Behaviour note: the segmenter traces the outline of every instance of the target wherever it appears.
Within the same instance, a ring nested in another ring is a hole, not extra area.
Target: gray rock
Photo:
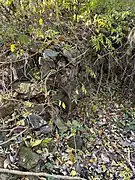
[[[31,125],[33,128],[33,129],[37,130],[35,129],[39,129],[42,125],[48,124],[47,123],[43,118],[38,115],[35,115],[33,114],[28,116],[28,120]]]
[[[40,129],[40,132],[44,134],[48,134],[48,133],[52,132],[52,127],[49,125],[44,125],[46,126],[42,126]]]
[[[53,51],[55,50],[47,49],[46,49],[43,54],[43,56],[45,59],[49,57],[49,58],[54,59],[58,56],[59,52]]]
[[[37,165],[40,158],[39,155],[34,152],[29,148],[24,146],[23,145],[20,149],[19,154],[19,160],[18,162],[19,166],[20,166],[28,170],[32,169],[33,168]]]

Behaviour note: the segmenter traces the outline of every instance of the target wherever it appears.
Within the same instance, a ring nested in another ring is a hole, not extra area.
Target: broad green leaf
[[[25,35],[20,35],[18,39],[21,44],[28,44],[29,43],[29,39],[28,35],[23,34]]]
[[[52,140],[52,138],[46,138],[42,140],[42,146],[48,146],[48,145]]]

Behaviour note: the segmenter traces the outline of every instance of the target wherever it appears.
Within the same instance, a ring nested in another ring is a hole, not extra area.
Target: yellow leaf
[[[86,96],[87,92],[87,91],[83,83],[82,86],[82,91]]]
[[[32,107],[33,103],[29,102],[30,101],[25,101],[24,104],[26,107]]]
[[[43,31],[38,31],[37,33],[38,37],[44,38],[44,36],[42,32]]]
[[[24,51],[23,49],[20,49],[20,55],[23,55]]]
[[[33,7],[33,11],[35,14],[36,10],[36,7]]]
[[[66,108],[66,106],[64,102],[62,102],[62,106],[65,110]]]
[[[105,165],[104,164],[102,165],[103,171],[104,173],[107,169]]]
[[[93,159],[92,157],[89,161],[91,162],[89,163],[94,163],[95,161],[94,157]]]
[[[43,25],[43,19],[41,17],[39,20],[39,25]]]
[[[74,170],[72,170],[70,174],[72,175],[70,176],[76,176],[76,171]]]
[[[31,112],[23,110],[22,113],[23,116],[26,117],[32,114]]]
[[[15,50],[15,44],[11,44],[10,47],[11,52],[14,52]]]
[[[124,109],[124,108],[123,104],[120,104],[120,108]]]
[[[20,126],[25,126],[25,124],[24,120],[19,120],[19,122],[18,120],[16,124]]]

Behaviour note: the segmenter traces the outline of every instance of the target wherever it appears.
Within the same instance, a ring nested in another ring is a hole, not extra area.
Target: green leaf
[[[37,31],[37,36],[43,38],[44,38],[43,32],[40,30]]]
[[[52,138],[46,138],[42,140],[42,146],[46,146],[44,147],[48,146],[48,145],[52,140]]]
[[[93,70],[88,67],[87,66],[86,70],[90,75],[92,77],[95,79],[96,79],[96,75]]]
[[[112,45],[112,43],[108,38],[104,38],[106,39],[106,43],[109,48],[113,50],[114,49]]]
[[[100,50],[100,42],[98,38],[98,37],[93,36],[91,42],[92,40],[92,44],[94,48],[96,51]]]
[[[29,39],[28,35],[23,34],[25,35],[20,35],[18,39],[21,44],[25,44],[29,43]]]
[[[94,113],[95,112],[97,111],[97,106],[96,105],[92,105],[91,109]]]

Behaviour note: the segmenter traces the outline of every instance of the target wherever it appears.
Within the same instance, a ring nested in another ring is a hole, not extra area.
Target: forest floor
[[[131,102],[127,100],[122,100],[120,97],[111,99],[104,97],[102,93],[98,99],[94,101],[94,105],[90,105],[88,97],[83,97],[72,111],[66,123],[60,121],[57,125],[59,127],[54,127],[50,130],[52,124],[47,125],[37,130],[33,122],[26,122],[26,118],[18,116],[17,119],[17,112],[21,108],[20,103],[14,108],[12,108],[13,104],[13,99],[4,101],[8,102],[4,107],[1,103],[0,112],[2,116],[4,111],[8,111],[3,119],[1,117],[0,142],[0,179],[4,180],[9,179],[19,179],[24,180],[29,179],[47,179],[51,180],[62,179],[77,179],[76,176],[80,179],[86,179],[99,180],[97,179],[109,180],[113,179],[122,180],[135,179],[135,108]],[[33,113],[27,121],[39,121],[43,120],[41,116]],[[53,176],[43,177],[44,174],[32,176],[23,172],[32,172],[53,174]],[[4,174],[3,168],[8,169],[10,174]],[[11,175],[12,173],[10,169],[18,170],[15,175]],[[40,106],[40,111],[43,104],[37,104]],[[41,111],[45,111],[44,107]],[[29,108],[32,105],[28,104]]]

